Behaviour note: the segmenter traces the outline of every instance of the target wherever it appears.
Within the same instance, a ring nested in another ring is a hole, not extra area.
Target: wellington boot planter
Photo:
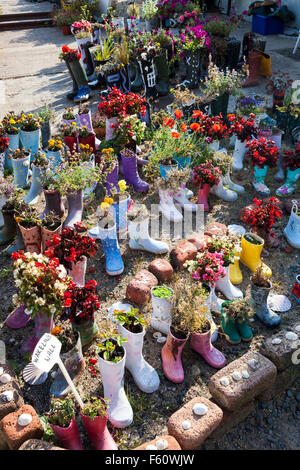
[[[51,334],[54,326],[53,315],[49,316],[44,313],[37,313],[34,317],[33,322],[34,320],[34,330],[23,344],[20,350],[21,356],[29,353],[32,354],[38,342],[45,333]]]
[[[68,274],[76,285],[78,287],[83,287],[85,284],[85,279],[87,264],[87,260],[86,256],[82,256],[82,260],[76,262],[76,263],[72,262],[72,268],[68,270]]]
[[[60,426],[50,424],[50,426],[61,445],[65,448],[69,450],[83,450],[77,425],[75,418],[72,419],[68,427],[65,428]]]
[[[79,324],[78,324],[74,322],[72,323],[72,327],[74,331],[79,332],[81,341],[82,347],[84,347],[91,343],[99,334],[99,329],[95,320],[90,320],[92,321],[84,321]]]
[[[96,450],[117,450],[118,448],[107,428],[107,416],[97,416],[93,418],[86,416],[81,412],[80,414],[86,430],[89,437],[93,445]]]
[[[42,219],[51,212],[61,218],[63,217],[65,213],[65,209],[63,201],[61,194],[57,190],[51,191],[45,189],[43,190],[46,204],[46,206],[43,212],[40,216],[40,219]]]
[[[62,234],[61,233],[62,229],[62,225],[61,223],[59,227],[58,227],[53,231],[51,231],[46,228],[42,226],[41,227],[41,248],[43,254],[47,249],[48,247],[47,242],[49,242],[54,239],[52,238],[56,235]]]
[[[197,353],[201,355],[206,362],[213,367],[218,369],[224,367],[226,363],[226,359],[224,355],[217,349],[212,345],[211,340],[211,328],[209,330],[203,333],[192,333],[191,338],[190,344],[190,348]]]
[[[9,138],[9,145],[6,151],[5,152],[5,164],[4,168],[8,170],[12,170],[13,169],[12,165],[12,161],[9,157],[10,150],[12,152],[19,148],[19,130],[17,134],[5,134],[5,137]]]
[[[79,144],[89,145],[93,150],[92,151],[94,152],[96,147],[95,140],[95,134],[90,134],[87,138],[79,137]]]
[[[16,235],[17,229],[17,225],[14,216],[14,211],[6,211],[2,209],[3,223],[3,225],[0,230],[0,246],[10,243],[14,238]]]
[[[36,226],[28,229],[18,224],[19,228],[21,232],[25,247],[25,248],[27,252],[40,254],[41,252],[41,231],[39,226]]]
[[[263,265],[264,272],[269,279],[273,273],[270,268],[262,262],[261,257],[261,253],[264,246],[264,240],[256,234],[248,232],[242,235],[241,242],[241,246],[242,250],[240,254],[240,261],[244,264],[253,272],[260,266]]]
[[[170,327],[169,330],[166,343],[162,349],[161,354],[163,369],[165,375],[167,379],[175,383],[182,383],[184,380],[184,372],[181,360],[181,354],[184,347],[188,339],[188,336],[180,337],[175,336],[176,333],[172,327]]]

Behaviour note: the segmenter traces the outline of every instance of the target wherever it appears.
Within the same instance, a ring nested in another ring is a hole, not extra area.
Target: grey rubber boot
[[[79,191],[75,193],[67,195],[68,209],[68,215],[64,223],[64,227],[67,228],[73,228],[75,223],[81,222],[82,218],[83,204],[83,194],[82,190]]]
[[[279,315],[269,308],[267,304],[267,300],[271,287],[272,289],[272,284],[269,280],[269,287],[263,287],[257,286],[251,282],[251,294],[252,300],[254,305],[255,315],[265,326],[272,328],[277,327],[280,323],[281,320]]]

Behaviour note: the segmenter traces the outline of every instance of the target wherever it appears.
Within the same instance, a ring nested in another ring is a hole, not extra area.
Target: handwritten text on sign
[[[62,346],[60,341],[55,337],[47,333],[45,333],[39,341],[33,353],[32,358],[32,362],[40,369],[48,373],[50,370],[57,361]]]

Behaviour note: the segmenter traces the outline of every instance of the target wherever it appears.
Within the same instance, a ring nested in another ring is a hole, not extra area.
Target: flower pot
[[[72,267],[68,271],[68,275],[72,277],[73,282],[76,283],[77,288],[78,287],[84,287],[85,283],[85,277],[87,264],[87,260],[86,256],[83,256],[81,261],[77,261],[76,263],[72,262]]]
[[[43,219],[48,213],[53,212],[60,217],[60,218],[64,216],[65,212],[65,208],[63,202],[62,197],[59,191],[55,190],[51,191],[45,189],[43,190],[46,203],[46,206],[43,212],[40,216],[40,219]]]
[[[78,151],[78,146],[77,139],[76,135],[75,137],[64,136],[64,142],[65,144],[68,148],[71,154],[73,154]]]
[[[189,51],[185,51],[186,72],[186,76],[187,76],[183,84],[187,86],[189,89],[193,89],[197,88],[199,80],[200,64],[200,52],[201,51],[197,50],[195,52]]]
[[[179,337],[175,336],[175,332],[171,326],[169,328],[167,339],[165,344],[161,351],[161,355],[164,373],[167,379],[175,383],[182,383],[184,380],[184,372],[181,360],[181,354],[184,347],[188,339],[188,336]]]
[[[47,157],[50,163],[50,167],[53,169],[57,168],[62,162],[61,154],[60,150],[56,151],[52,151],[48,150],[47,153]]]
[[[32,354],[38,342],[45,333],[51,334],[54,326],[53,317],[43,313],[37,313],[34,317],[34,330],[22,346],[20,350],[21,355],[28,353]]]
[[[85,368],[85,362],[83,357],[81,341],[80,335],[77,331],[76,333],[78,337],[76,344],[70,351],[61,354],[61,359],[73,382],[76,387],[78,380]],[[52,395],[56,398],[61,398],[66,396],[71,391],[70,387],[66,381],[60,369],[58,369],[57,373],[54,380],[51,385],[50,390],[50,395]]]
[[[4,194],[0,195],[0,227],[2,227],[4,223],[4,221],[2,213],[2,208],[6,202],[7,198],[8,197]]]
[[[114,117],[110,118],[106,118],[106,128],[105,140],[110,140],[113,138],[114,134],[114,127],[117,123],[118,122],[118,118],[117,117]]]
[[[87,60],[86,50],[84,46],[90,43],[93,43],[93,39],[91,35],[90,37],[84,38],[74,38],[76,39],[77,47],[79,51],[81,54],[81,60],[86,71],[88,71],[88,58]]]
[[[5,164],[4,168],[10,170],[12,170],[13,169],[12,164],[12,160],[7,157],[9,157],[9,153],[10,151],[12,152],[19,148],[19,130],[17,134],[5,134],[5,137],[9,138],[9,145],[6,151],[5,152]]]
[[[95,152],[96,148],[95,139],[95,134],[89,134],[89,136],[84,138],[85,137],[79,137],[79,144],[82,144],[87,145],[87,144],[92,148],[92,152]]]
[[[116,444],[109,432],[107,428],[107,414],[104,416],[97,416],[93,418],[86,416],[80,411],[81,418],[83,422],[88,435],[93,445],[96,450],[116,450],[118,449]]]
[[[160,164],[160,174],[162,178],[166,178],[167,176],[167,172],[176,170],[178,167],[178,165],[168,165]]]
[[[270,129],[260,129],[258,132],[258,136],[260,137],[264,137],[269,139],[272,135],[272,130]]]
[[[227,114],[229,98],[229,94],[228,93],[224,93],[224,94],[218,96],[218,98],[211,102],[211,114],[214,116],[218,116],[221,112],[223,119],[223,120],[227,119]]]
[[[28,180],[28,176],[30,161],[30,152],[25,158],[21,159],[12,159],[12,164],[14,175],[14,185],[18,188],[26,189],[29,185]]]
[[[178,168],[181,169],[186,168],[191,166],[191,157],[183,157],[175,155],[174,154],[173,158],[177,163],[178,164]]]
[[[211,340],[211,328],[207,332],[201,333],[192,333],[191,338],[190,345],[191,349],[200,354],[207,363],[213,367],[218,369],[224,367],[226,363],[226,359],[224,355],[217,349],[212,345]]]
[[[119,190],[118,184],[119,170],[119,164],[117,160],[114,168],[111,172],[107,174],[106,181],[106,190],[109,196],[110,195],[112,194],[112,190],[116,191],[118,194]]]
[[[41,252],[41,233],[39,225],[28,229],[18,224],[24,242],[25,248],[27,252],[40,254]]]
[[[96,320],[85,320],[78,324],[74,322],[73,321],[72,326],[73,330],[79,333],[82,346],[83,347],[84,347],[92,342],[99,334],[99,330],[97,325]]]
[[[250,278],[251,282],[251,301],[255,311],[255,316],[266,326],[272,328],[278,326],[280,323],[280,316],[273,311],[268,307],[268,303],[267,301],[272,285],[271,280],[268,287],[263,287],[255,285],[252,281],[252,278]]]
[[[47,242],[52,240],[55,235],[57,235],[61,234],[62,228],[62,224],[60,224],[60,225],[58,228],[53,231],[51,231],[46,228],[42,226],[41,227],[41,250],[43,254],[47,249],[48,247]]]
[[[277,132],[272,134],[271,139],[272,140],[274,141],[279,150],[281,149],[282,137],[283,132],[282,130],[278,130]]]
[[[232,169],[236,170],[240,170],[243,169],[243,160],[247,149],[246,146],[247,141],[242,142],[237,136],[235,143],[235,146],[233,156],[234,161],[233,162]]]
[[[276,106],[281,107],[283,106],[284,102],[284,100],[285,92],[283,92],[275,91],[273,94],[273,110],[276,110]]]
[[[68,427],[63,427],[56,425],[49,424],[54,433],[56,437],[63,447],[69,450],[83,450],[76,421],[73,417]]]
[[[62,26],[62,31],[63,35],[67,35],[66,36],[73,34],[71,32],[71,29],[69,25],[64,25],[66,26]]]
[[[86,126],[89,132],[90,133],[94,133],[93,127],[92,124],[91,111],[90,111],[87,113],[77,114],[76,117],[77,124],[81,127]]]
[[[295,284],[292,290],[292,294],[295,299],[296,299],[299,304],[300,302],[300,275],[296,276]]]
[[[81,222],[82,217],[83,205],[83,192],[82,190],[78,190],[77,192],[68,193],[67,196],[68,209],[68,213],[67,217],[64,222],[64,227],[67,228],[73,228],[76,223]]]
[[[50,121],[47,121],[43,123],[41,127],[41,132],[42,148],[46,148],[51,137],[51,126]]]
[[[114,202],[111,207],[113,216],[116,223],[116,228],[119,233],[127,230],[127,214],[131,198],[129,195],[126,199],[122,199],[118,202]]]
[[[120,90],[124,93],[126,94],[130,92],[131,90],[131,85],[130,74],[129,65],[127,64],[119,70],[120,78]]]
[[[41,129],[38,129],[30,132],[20,129],[20,140],[22,144],[24,149],[31,152],[31,157],[33,160],[33,155],[37,153],[40,146]]]
[[[210,191],[210,187],[209,184],[204,184],[202,188],[200,185],[198,193],[197,204],[201,204],[203,205],[203,209],[204,211],[208,211],[210,210],[208,202],[208,196]]]
[[[207,146],[208,150],[212,152],[216,152],[220,149],[219,148],[220,145],[218,140],[215,140],[213,141],[209,144]]]
[[[173,296],[174,292],[171,288],[168,289],[172,292],[172,296],[166,298],[162,298],[156,297],[153,293],[154,288],[151,288],[151,296],[153,312],[151,318],[150,324],[155,330],[159,331],[164,334],[168,334],[172,319],[171,311],[173,304]]]

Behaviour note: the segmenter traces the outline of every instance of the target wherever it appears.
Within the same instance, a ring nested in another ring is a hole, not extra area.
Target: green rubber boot
[[[165,49],[162,54],[155,57],[154,61],[157,71],[158,76],[157,79],[157,88],[159,96],[165,96],[169,94],[169,70],[167,56],[167,52]]]
[[[235,321],[235,325],[243,341],[248,342],[252,340],[253,336],[252,330],[250,328],[245,320],[241,320],[237,319]]]
[[[241,338],[235,324],[235,321],[230,319],[226,314],[223,307],[224,305],[225,304],[230,302],[223,302],[221,307],[222,319],[221,323],[224,334],[227,341],[231,344],[238,344],[241,342]]]

